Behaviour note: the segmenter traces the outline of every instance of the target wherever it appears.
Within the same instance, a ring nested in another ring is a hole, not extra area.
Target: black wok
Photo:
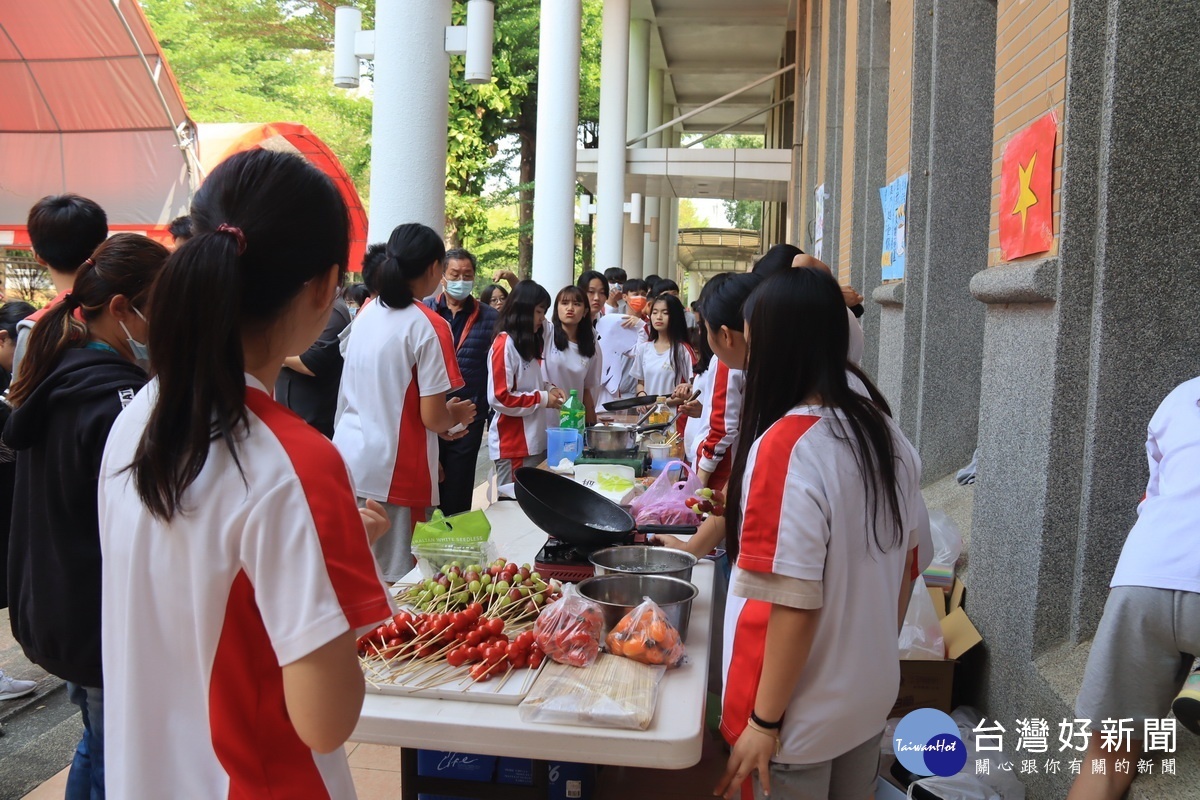
[[[534,524],[556,539],[580,547],[594,548],[616,544],[628,539],[634,530],[634,520],[627,510],[571,479],[538,468],[522,467],[515,472],[516,498],[522,510]]]

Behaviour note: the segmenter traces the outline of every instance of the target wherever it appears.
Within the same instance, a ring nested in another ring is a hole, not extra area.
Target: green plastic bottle
[[[578,390],[572,389],[568,398],[560,410],[560,427],[574,429],[582,432],[586,425],[586,416],[584,407],[578,395]]]

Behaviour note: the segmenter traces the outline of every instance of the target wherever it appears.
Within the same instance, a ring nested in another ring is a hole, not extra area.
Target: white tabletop
[[[714,564],[702,559],[693,570],[692,581],[700,590],[692,608],[687,638],[688,664],[667,672],[661,683],[657,708],[650,728],[642,731],[521,722],[517,706],[376,694],[368,692],[352,741],[494,755],[682,770],[699,762],[702,749]],[[499,546],[501,555],[518,562],[532,562],[547,535],[531,523],[515,502],[499,502],[486,511],[492,525],[492,538]]]

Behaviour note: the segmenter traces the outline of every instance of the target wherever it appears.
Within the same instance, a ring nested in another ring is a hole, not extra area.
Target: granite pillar
[[[901,336],[890,330],[898,326],[880,321],[878,374],[900,369],[902,377],[886,394],[903,429],[920,451],[927,483],[942,477],[965,464],[975,448],[984,314],[967,289],[971,276],[987,264],[992,162],[992,116],[978,111],[993,106],[995,65],[996,5],[989,0],[917,0],[914,8],[912,122],[909,193],[906,211],[907,255]]]
[[[1058,256],[984,270],[971,281],[971,292],[987,306],[979,430],[980,459],[972,531],[968,611],[984,637],[989,657],[973,699],[993,718],[1027,714],[1053,719],[1070,715],[1074,697],[1049,691],[1049,676],[1063,652],[1093,636],[1114,567],[1146,483],[1145,429],[1158,402],[1177,384],[1200,373],[1200,282],[1189,254],[1200,234],[1200,185],[1194,178],[1200,151],[1194,112],[1200,105],[1200,32],[1191,3],[1167,2],[1139,6],[1110,0],[1071,3],[1066,108],[1060,134],[1064,151]],[[1031,798],[1064,796],[1070,775],[1026,776]]]
[[[850,284],[864,294],[881,282],[880,252],[883,234],[883,221],[878,189],[886,182],[888,92],[889,88],[890,8],[887,0],[858,0],[858,42],[846,44],[857,48],[857,74],[856,78],[854,164],[852,212],[855,228],[850,251]],[[871,375],[878,375],[881,309],[878,304],[867,302],[862,320],[865,336],[865,346],[861,366]]]

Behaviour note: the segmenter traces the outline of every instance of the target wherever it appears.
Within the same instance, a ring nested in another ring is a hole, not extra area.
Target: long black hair
[[[753,292],[764,280],[763,276],[753,273],[727,273],[713,277],[705,286],[700,297],[700,313],[710,330],[719,331],[723,326],[740,333],[744,330],[744,321],[743,308],[747,300]]]
[[[805,253],[798,247],[784,242],[773,246],[753,265],[752,272],[766,278],[792,268],[792,263],[795,257]]]
[[[9,402],[15,407],[21,405],[52,372],[69,349],[87,346],[89,339],[88,324],[101,317],[113,296],[122,295],[138,310],[144,309],[154,281],[170,254],[164,246],[139,234],[120,233],[104,241],[76,272],[73,288],[67,298],[50,309],[32,329],[19,376],[10,389]],[[75,318],[77,309],[82,320]]]
[[[393,229],[386,246],[386,258],[379,264],[373,277],[378,299],[390,308],[403,309],[420,299],[415,297],[411,287],[412,282],[421,278],[435,261],[440,267],[444,260],[446,253],[443,240],[433,229],[420,223],[404,223]]]
[[[868,498],[868,526],[875,545],[883,552],[898,545],[903,539],[896,469],[898,457],[887,418],[891,413],[868,379],[861,377],[873,397],[865,397],[851,389],[847,380],[848,323],[840,288],[831,275],[821,269],[789,269],[763,282],[745,304],[750,340],[741,431],[729,483],[727,548],[736,551],[741,532],[743,480],[751,446],[778,420],[809,397],[819,397],[822,405],[842,412],[840,416],[825,418],[840,428],[841,437],[853,451]],[[880,497],[885,507],[880,515]]]
[[[651,315],[656,304],[661,303],[667,305],[668,321],[666,333],[672,343],[672,356],[676,377],[679,382],[688,382],[692,374],[692,364],[686,348],[688,333],[685,312],[681,301],[673,295],[665,294],[655,298],[650,308]],[[654,342],[658,340],[659,332],[651,326],[648,340]]]
[[[595,335],[592,324],[589,303],[585,292],[577,286],[568,286],[561,289],[554,301],[552,322],[553,326],[553,338],[554,346],[560,351],[566,351],[569,346],[569,339],[558,316],[559,303],[565,299],[571,299],[582,303],[584,311],[576,331],[576,342],[580,355],[590,358],[596,354]],[[600,277],[599,273],[594,274]]]
[[[696,369],[696,374],[702,374],[708,370],[715,355],[708,341],[708,325],[703,313],[705,300],[720,288],[722,284],[734,277],[734,273],[718,273],[710,278],[703,286],[699,296],[693,304],[697,318],[697,326],[699,337],[699,358]]]
[[[575,285],[586,295],[591,281],[598,280],[602,283],[606,299],[609,293],[608,282],[603,273],[593,270],[589,270],[583,272],[579,277]]]
[[[202,472],[214,439],[221,439],[241,469],[236,446],[247,430],[243,344],[243,333],[259,334],[275,321],[307,283],[337,268],[339,284],[345,275],[349,248],[349,218],[342,196],[327,175],[299,156],[256,148],[233,155],[213,170],[196,193],[191,210],[194,235],[171,255],[151,292],[148,343],[158,380],[158,397],[131,465],[138,494],[152,515],[168,521],[181,512],[184,493]],[[184,307],[196,310],[203,318],[178,311]]]
[[[540,306],[550,310],[551,302],[549,294],[541,285],[531,280],[522,280],[514,287],[499,315],[496,329],[496,333],[507,333],[521,358],[527,362],[541,357],[543,337],[542,332],[534,329],[534,311]]]

